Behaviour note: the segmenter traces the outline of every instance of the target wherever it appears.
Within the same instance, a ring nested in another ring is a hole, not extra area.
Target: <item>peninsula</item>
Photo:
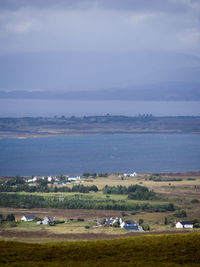
[[[200,134],[200,116],[157,117],[152,116],[151,114],[147,114],[130,117],[132,116],[110,115],[109,114],[102,116],[87,116],[77,117],[73,116],[69,117],[64,116],[51,118],[38,117],[8,118],[0,118],[0,137],[16,137],[20,138],[37,137],[57,136],[72,135],[98,134],[102,134],[137,133],[180,133],[185,134],[189,133],[196,134]]]

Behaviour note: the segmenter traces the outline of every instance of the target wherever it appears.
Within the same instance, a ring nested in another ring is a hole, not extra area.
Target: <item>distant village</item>
[[[73,184],[80,184],[86,182],[90,182],[94,181],[91,179],[96,178],[97,174],[95,173],[83,173],[83,175],[81,176],[69,176],[65,175],[53,176],[46,176],[48,177],[42,176],[32,176],[32,178],[28,178],[24,177],[26,183],[28,183],[29,185],[39,182],[37,181],[45,180],[49,182],[48,186],[54,185],[57,186],[63,186]],[[118,175],[122,178],[122,179],[126,177],[134,177],[138,174],[135,172],[131,173],[123,173]],[[97,176],[107,177],[109,175],[106,173],[102,173]]]
[[[101,218],[95,221],[95,223],[92,228],[107,227],[111,227],[120,228],[129,231],[138,231],[142,232],[148,230],[150,230],[150,228],[146,228],[142,226],[143,220],[142,221],[138,223],[132,219],[123,220],[123,219],[119,217],[114,218],[110,217],[112,218]],[[22,216],[21,221],[26,222],[31,222],[35,221],[37,225],[42,225],[40,224],[53,226],[57,224],[56,217],[51,217],[45,216],[44,219],[37,218],[35,215],[26,215]],[[180,229],[186,228],[187,229],[191,229],[194,227],[194,223],[191,221],[179,221],[175,224],[175,228]],[[74,219],[69,219],[71,220],[67,220],[60,222],[63,223],[72,223]],[[84,221],[84,219],[78,219],[78,221]]]

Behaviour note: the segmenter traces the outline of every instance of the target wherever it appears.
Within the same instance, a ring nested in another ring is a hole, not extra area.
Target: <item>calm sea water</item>
[[[67,174],[80,174],[87,171],[92,172],[124,172],[135,171],[139,173],[152,172],[180,172],[185,171],[200,170],[200,135],[161,134],[120,134],[118,135],[99,135],[77,136],[54,137],[48,138],[12,139],[4,138],[0,139],[0,175],[27,175],[38,174],[42,175]]]
[[[41,116],[59,116],[63,115],[68,116],[77,115],[75,116],[92,115],[100,115],[109,113],[112,115],[117,115],[115,114],[134,116],[140,114],[150,113],[156,116],[195,116],[200,115],[200,102],[190,102],[192,101],[184,102],[176,102],[142,101],[88,101],[68,100],[47,100],[13,99],[0,99],[0,117],[15,117],[34,116],[32,117]]]

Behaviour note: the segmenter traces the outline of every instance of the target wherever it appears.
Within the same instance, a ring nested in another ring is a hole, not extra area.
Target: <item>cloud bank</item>
[[[79,0],[75,1],[71,0],[60,0],[56,1],[50,0],[43,1],[39,0],[0,0],[0,53],[55,51],[85,51],[108,52],[152,51],[169,51],[200,55],[200,1],[196,0],[168,0],[164,1],[160,0],[95,0]]]

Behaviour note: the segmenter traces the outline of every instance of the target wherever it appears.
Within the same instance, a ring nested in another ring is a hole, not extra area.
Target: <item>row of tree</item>
[[[47,193],[52,192],[73,192],[88,193],[91,191],[97,192],[98,191],[98,187],[94,185],[90,186],[78,185],[73,185],[72,188],[65,186],[64,187],[50,186],[44,184],[44,185],[31,186],[27,184],[19,184],[15,186],[11,186],[6,183],[5,183],[1,185],[0,186],[0,192],[27,192],[31,193],[38,192],[42,192]]]
[[[131,185],[127,187],[125,186],[120,185],[116,186],[109,186],[107,185],[102,189],[104,194],[119,194],[128,195],[128,199],[139,200],[151,200],[156,198],[156,196],[155,192],[149,190],[147,187],[138,185]]]
[[[98,199],[87,198],[80,195],[75,196],[70,198],[62,196],[49,196],[47,197],[35,195],[26,195],[16,194],[0,193],[0,206],[6,207],[23,208],[51,208],[74,209],[89,209],[112,210],[121,210],[138,211],[161,212],[169,211],[173,211],[176,209],[172,203],[160,204],[153,205],[148,203],[140,203],[142,204],[135,203],[131,203],[127,201],[123,200]]]

